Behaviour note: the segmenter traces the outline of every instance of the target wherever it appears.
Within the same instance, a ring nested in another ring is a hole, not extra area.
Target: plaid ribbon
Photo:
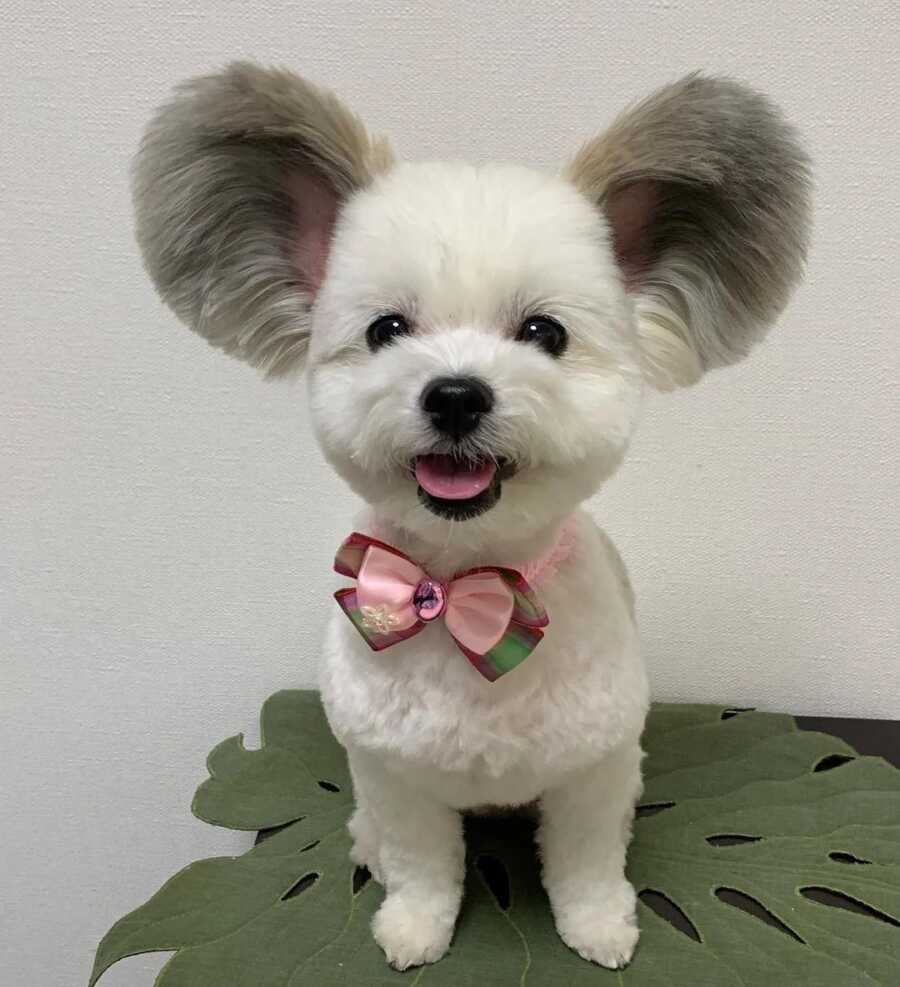
[[[449,582],[436,581],[406,555],[386,543],[354,531],[343,543],[335,557],[335,572],[356,580],[358,585],[335,592],[337,602],[370,647],[378,652],[423,632],[427,624],[441,618],[463,654],[484,677],[492,682],[519,665],[541,640],[550,619],[530,585],[517,570],[499,567],[475,568],[454,576]]]

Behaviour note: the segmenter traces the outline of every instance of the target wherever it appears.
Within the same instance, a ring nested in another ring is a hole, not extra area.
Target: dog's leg
[[[358,865],[366,867],[377,882],[383,884],[379,858],[379,851],[381,840],[381,835],[378,823],[372,812],[357,802],[357,806],[348,824],[348,830],[354,841],[350,853],[351,860]]]
[[[440,959],[449,947],[461,900],[464,875],[464,845],[461,814],[406,783],[403,777],[385,770],[377,760],[353,752],[351,762],[357,806],[350,830],[371,871],[384,887],[387,894],[372,923],[373,933],[391,965],[400,970]],[[377,847],[370,845],[377,838]]]
[[[640,763],[642,754],[636,742],[612,751],[600,764],[569,779],[564,785],[544,793],[541,800],[541,824],[537,833],[543,860],[543,882],[548,893],[559,934],[568,945],[586,959],[612,969],[623,967],[630,960],[639,936],[635,915],[636,895],[624,874],[626,850],[630,837],[635,804],[641,789]]]

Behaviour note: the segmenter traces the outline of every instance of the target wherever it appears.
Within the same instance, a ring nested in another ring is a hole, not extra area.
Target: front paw
[[[374,938],[384,951],[388,962],[397,970],[434,962],[440,959],[449,947],[455,921],[455,909],[451,906],[443,911],[434,908],[434,903],[424,904],[421,898],[413,899],[398,892],[387,896],[375,916],[372,923]]]
[[[555,913],[557,930],[563,941],[585,959],[610,969],[619,969],[630,963],[639,937],[635,914],[636,896],[630,884],[624,882],[606,893],[594,888],[586,900],[572,903]]]

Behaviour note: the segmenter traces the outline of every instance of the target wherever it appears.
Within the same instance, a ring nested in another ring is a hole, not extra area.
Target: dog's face
[[[631,434],[645,381],[662,388],[692,383],[707,369],[741,358],[778,315],[802,266],[807,230],[807,163],[789,128],[765,99],[730,82],[690,77],[637,106],[582,150],[558,177],[517,167],[395,163],[385,144],[371,141],[360,123],[336,99],[291,74],[240,64],[186,86],[150,125],[138,158],[135,179],[139,240],[160,292],[181,317],[215,344],[275,374],[307,361],[313,419],[326,456],[351,487],[385,516],[416,532],[441,538],[449,528],[476,543],[488,531],[534,532],[590,496],[619,463]]]
[[[597,210],[567,181],[512,167],[427,164],[397,166],[347,203],[330,249],[329,266],[314,308],[308,360],[311,404],[319,438],[329,460],[354,489],[382,513],[419,531],[464,522],[473,533],[486,526],[529,527],[563,515],[592,493],[618,462],[634,423],[642,382],[633,315]]]

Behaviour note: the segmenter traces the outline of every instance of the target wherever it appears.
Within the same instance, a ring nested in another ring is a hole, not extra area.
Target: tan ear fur
[[[138,239],[148,269],[162,297],[185,323],[216,346],[272,374],[287,372],[301,362],[308,343],[311,304],[325,269],[333,224],[342,202],[392,165],[393,157],[385,140],[371,140],[359,119],[332,94],[289,72],[239,61],[220,72],[184,83],[150,122],[135,161],[133,185]]]
[[[620,116],[604,134],[583,146],[564,172],[588,198],[605,211],[627,289],[633,295],[648,379],[659,388],[693,384],[706,370],[738,361],[763,337],[786,303],[803,270],[810,225],[810,165],[794,131],[767,98],[731,80],[691,75],[649,97]]]

